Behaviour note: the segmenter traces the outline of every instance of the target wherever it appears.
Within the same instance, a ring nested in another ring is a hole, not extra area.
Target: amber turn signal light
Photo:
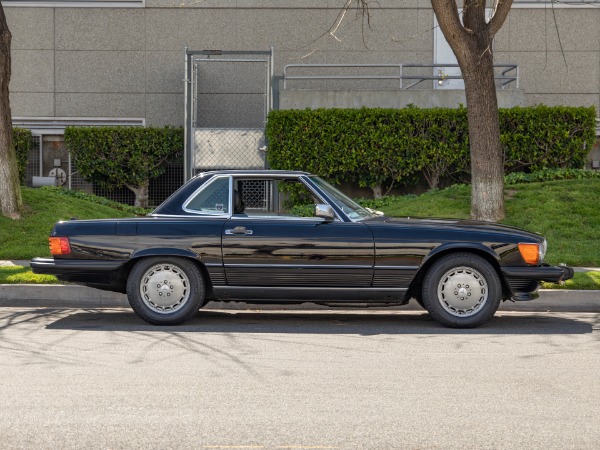
[[[67,255],[71,253],[71,249],[69,239],[66,237],[49,237],[49,245],[50,251],[52,255]]]
[[[521,255],[524,261],[528,264],[535,265],[539,263],[540,259],[540,248],[539,244],[527,243],[519,243],[518,246]]]

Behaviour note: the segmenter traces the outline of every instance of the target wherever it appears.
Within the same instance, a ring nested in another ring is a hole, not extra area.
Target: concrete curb
[[[82,286],[74,285],[5,285],[0,285],[0,307],[42,307],[65,308],[100,308],[129,307],[127,297],[123,294],[99,290]],[[540,298],[529,302],[503,302],[499,310],[506,311],[568,312],[589,312],[600,313],[600,290],[581,291],[577,290],[540,290]],[[208,309],[257,310],[314,310],[330,308],[309,303],[298,305],[262,305],[248,304],[241,302],[209,302],[204,308]],[[416,302],[412,302],[408,305],[381,309],[422,310]]]

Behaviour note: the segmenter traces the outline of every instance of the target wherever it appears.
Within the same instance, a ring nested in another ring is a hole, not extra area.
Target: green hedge
[[[30,130],[18,128],[13,128],[13,142],[16,154],[20,181],[22,185],[25,180],[25,174],[32,141],[32,134]]]
[[[121,127],[112,127],[66,127],[65,132],[65,144],[73,156],[76,169],[87,181],[93,182],[100,187],[109,189],[126,186],[136,194],[136,207],[148,207],[148,186],[150,180],[159,176],[165,171],[165,163],[183,155],[183,129],[168,127],[161,128]]]
[[[96,183],[102,187],[110,188],[116,185],[132,184],[136,185],[145,180],[159,176],[164,172],[163,163],[167,160],[175,157],[183,152],[183,129],[170,127],[160,128],[125,127],[112,126],[108,127],[67,127],[64,134],[66,146],[73,156],[77,171],[87,179]]]
[[[467,116],[465,108],[453,109],[440,108],[428,109],[410,107],[403,109],[349,109],[283,110],[270,112],[266,133],[269,143],[268,160],[271,167],[276,169],[305,170],[319,174],[335,181],[355,182],[364,187],[368,186],[381,193],[381,185],[407,179],[410,175],[421,172],[433,188],[437,187],[440,178],[455,173],[468,173],[470,165],[469,157]],[[581,168],[595,138],[595,108],[555,107],[538,106],[534,107],[504,109],[500,110],[501,137],[505,152],[505,164],[507,171],[529,168],[533,170],[544,168]]]
[[[595,107],[559,107],[537,106],[535,107],[519,107],[500,110],[501,141],[505,151],[505,168],[509,171],[521,170],[527,168],[533,171],[542,169],[569,168],[582,169],[595,139]]]
[[[270,166],[277,169],[304,170],[320,174],[335,182],[357,182],[361,186],[373,187],[408,176],[421,168],[420,154],[414,151],[414,140],[423,139],[424,128],[417,125],[413,110],[357,109],[319,109],[317,110],[288,110],[272,111],[269,116],[266,131],[269,144],[268,159]]]

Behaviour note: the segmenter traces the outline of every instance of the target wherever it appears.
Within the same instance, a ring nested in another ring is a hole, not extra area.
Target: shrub
[[[125,186],[136,194],[135,206],[144,208],[148,207],[148,195],[149,181],[165,172],[165,162],[182,154],[184,141],[182,128],[95,127],[67,127],[65,131],[65,142],[68,150],[72,153],[77,171],[87,180],[95,183],[100,187],[108,189]]]
[[[414,150],[414,140],[423,135],[422,127],[417,126],[412,113],[407,110],[363,109],[356,110],[348,109],[291,110],[271,111],[266,131],[269,143],[268,160],[271,167],[279,169],[312,171],[338,183],[343,181],[356,182],[359,186],[372,188],[376,196],[380,196],[384,183],[391,184],[421,169],[422,156]]]
[[[400,180],[407,180],[420,170],[432,189],[438,188],[440,178],[457,173],[468,173],[470,165],[466,108],[450,109],[442,108],[424,109],[410,107],[402,109],[316,109],[271,111],[266,131],[269,143],[268,160],[272,169],[305,170],[319,174],[335,182],[353,182],[362,187],[372,187],[376,197],[381,196],[383,184],[390,185]],[[581,168],[595,139],[595,108],[537,106],[526,108],[500,109],[501,140],[504,148],[506,170],[536,170],[544,168]]]
[[[13,142],[16,154],[20,181],[22,185],[25,180],[26,169],[32,141],[32,134],[30,130],[18,128],[13,128]]]
[[[505,167],[507,171],[516,171],[526,169],[533,171],[545,168],[583,168],[588,154],[595,139],[595,109],[591,107],[558,107],[536,106],[527,108],[519,107],[500,110],[501,141],[505,152]]]

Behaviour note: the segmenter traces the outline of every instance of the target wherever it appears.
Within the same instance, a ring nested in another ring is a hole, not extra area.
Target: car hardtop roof
[[[252,176],[274,176],[278,177],[297,176],[314,176],[311,173],[302,171],[279,170],[263,169],[241,170],[238,169],[234,170],[218,170],[202,172],[196,175],[194,178],[197,178],[208,175],[228,175],[245,176],[243,175]]]

